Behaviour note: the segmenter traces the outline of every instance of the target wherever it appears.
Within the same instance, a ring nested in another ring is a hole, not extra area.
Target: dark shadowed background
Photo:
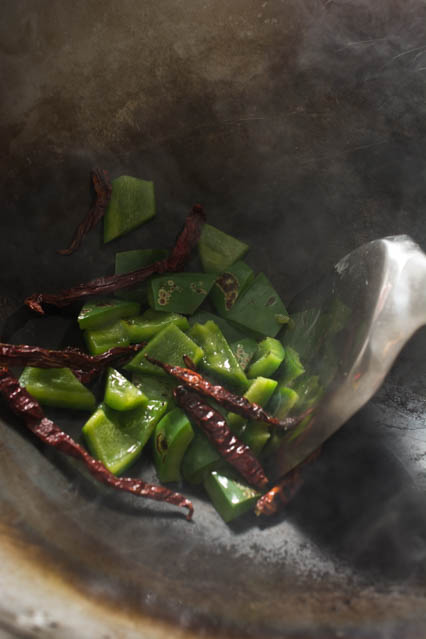
[[[35,320],[20,308],[23,296],[41,289],[52,291],[112,270],[116,250],[171,245],[189,207],[198,200],[205,205],[210,222],[250,243],[249,264],[268,273],[286,301],[355,246],[389,234],[408,233],[426,249],[426,151],[426,1],[420,0],[133,0],[111,1],[3,0],[0,27],[1,226],[0,281],[2,339],[61,347],[76,338],[72,318],[67,312]],[[0,440],[0,584],[0,625],[6,637],[156,637],[419,638],[426,636],[425,566],[426,554],[425,472],[426,446],[426,332],[422,330],[405,349],[377,397],[329,441],[297,499],[284,514],[266,524],[251,516],[227,528],[198,493],[194,494],[196,514],[192,525],[173,509],[110,493],[80,474],[75,465],[36,444],[4,409]],[[65,246],[90,203],[89,172],[93,166],[107,167],[113,177],[124,174],[155,180],[159,216],[146,226],[104,247],[100,230],[87,238],[78,254],[65,259],[54,252]],[[77,436],[83,417],[56,412],[57,421]],[[141,461],[135,472],[151,476]]]

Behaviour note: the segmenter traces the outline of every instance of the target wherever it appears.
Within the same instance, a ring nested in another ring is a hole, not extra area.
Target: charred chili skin
[[[304,483],[303,467],[314,462],[320,454],[321,448],[315,451],[305,460],[291,471],[257,501],[254,514],[259,515],[270,516],[276,514],[279,510],[284,508],[293,498]]]
[[[129,346],[112,348],[100,355],[94,356],[89,355],[76,348],[68,348],[64,350],[56,350],[46,349],[36,346],[0,343],[0,366],[32,366],[40,368],[58,368],[67,367],[73,369],[77,377],[90,380],[97,373],[113,363],[117,366],[124,364],[127,360],[144,347],[143,343]],[[82,373],[87,373],[86,379]]]
[[[202,400],[198,394],[182,386],[177,386],[173,393],[176,403],[181,407],[191,420],[195,422],[204,432],[223,458],[238,471],[247,481],[251,485],[259,489],[263,489],[268,485],[268,480],[262,467],[249,448],[234,435],[229,428],[223,416]]]
[[[30,309],[40,314],[44,314],[43,304],[47,304],[59,307],[65,306],[77,300],[96,295],[106,295],[121,289],[130,287],[143,281],[152,275],[178,271],[182,269],[189,257],[192,250],[197,244],[205,218],[205,214],[201,205],[194,205],[192,210],[186,219],[184,227],[177,239],[169,257],[132,272],[128,273],[97,278],[85,283],[79,284],[56,294],[44,293],[36,293],[25,299],[25,303]]]
[[[83,448],[64,432],[52,421],[45,417],[42,409],[36,400],[23,388],[19,384],[18,380],[10,374],[7,368],[3,367],[0,370],[0,394],[4,397],[12,411],[24,420],[28,429],[42,441],[46,444],[69,456],[82,461],[92,475],[99,481],[114,488],[157,501],[163,501],[188,509],[187,520],[192,519],[193,507],[191,502],[181,495],[162,486],[147,483],[142,480],[125,477],[119,478],[110,473],[102,463],[96,460]]]
[[[231,411],[249,419],[265,422],[273,426],[279,427],[284,432],[293,428],[306,416],[306,412],[300,416],[296,417],[290,417],[280,420],[270,415],[259,405],[250,401],[246,398],[232,393],[220,385],[215,385],[209,382],[197,372],[193,370],[193,364],[188,358],[184,358],[185,362],[192,368],[185,368],[178,366],[171,366],[147,355],[146,357],[151,363],[163,368],[168,373],[177,379],[185,386],[204,396],[208,397],[215,400],[219,404]]]
[[[83,239],[98,223],[104,215],[111,197],[112,187],[110,179],[107,170],[96,168],[91,171],[91,176],[96,196],[94,204],[91,208],[86,216],[75,230],[73,238],[68,248],[59,250],[56,252],[62,255],[70,255],[78,249]]]

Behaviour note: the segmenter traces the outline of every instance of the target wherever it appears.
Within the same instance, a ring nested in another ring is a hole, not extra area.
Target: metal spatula
[[[292,308],[294,323],[285,339],[291,346],[293,338],[306,346],[302,360],[307,363],[305,377],[314,376],[321,387],[321,397],[314,402],[312,418],[307,418],[294,433],[285,436],[272,456],[270,476],[279,477],[286,473],[316,449],[375,394],[402,348],[417,329],[426,323],[426,256],[416,243],[406,235],[388,237],[365,244],[340,260],[331,272],[312,288],[299,295]],[[302,397],[300,407],[304,407]]]

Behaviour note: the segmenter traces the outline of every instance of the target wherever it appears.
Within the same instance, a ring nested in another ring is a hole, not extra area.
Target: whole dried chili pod
[[[297,417],[290,417],[280,420],[270,415],[259,405],[242,396],[233,393],[221,386],[213,384],[208,381],[197,372],[191,369],[178,366],[172,366],[146,355],[146,358],[153,364],[157,365],[177,379],[184,385],[202,395],[213,399],[219,404],[231,411],[240,415],[248,419],[265,422],[269,424],[280,428],[285,431],[295,427],[306,416],[307,412]],[[194,366],[191,361],[190,365]]]
[[[289,503],[304,483],[304,477],[302,471],[303,467],[311,463],[317,459],[320,453],[321,447],[315,451],[300,464],[291,471],[257,501],[255,509],[255,515],[261,515],[270,516],[275,514]]]
[[[198,394],[182,386],[177,386],[173,392],[176,403],[182,408],[189,418],[201,428],[223,458],[239,472],[247,481],[251,485],[259,489],[264,489],[269,482],[261,465],[248,446],[243,443],[232,433],[223,416],[200,398]]]
[[[86,372],[95,374],[113,363],[117,366],[121,365],[142,348],[144,344],[135,344],[128,346],[112,348],[100,355],[94,356],[89,355],[78,349],[69,347],[63,350],[46,349],[36,346],[0,343],[0,366],[33,366],[41,368],[58,368],[67,367],[77,371]]]
[[[79,284],[56,294],[44,293],[36,293],[25,299],[25,304],[34,311],[44,315],[43,303],[61,307],[65,306],[77,300],[95,295],[106,295],[121,289],[130,287],[143,281],[152,275],[167,272],[173,272],[181,270],[188,259],[199,238],[205,219],[204,211],[200,205],[194,205],[191,213],[187,216],[183,230],[178,237],[169,257],[132,272],[122,274],[96,278],[86,283]]]
[[[62,255],[70,255],[78,249],[83,239],[98,223],[104,215],[111,197],[112,187],[107,170],[96,168],[91,171],[91,177],[95,191],[96,196],[94,205],[90,209],[87,215],[78,226],[75,231],[71,243],[68,248],[56,251]]]
[[[25,389],[20,386],[18,380],[10,374],[7,368],[3,367],[0,371],[0,393],[6,400],[11,410],[25,421],[27,428],[41,440],[48,445],[71,457],[81,460],[92,475],[99,481],[114,488],[153,500],[165,502],[188,509],[187,519],[191,520],[193,512],[193,506],[191,502],[180,494],[158,485],[147,483],[140,479],[125,477],[117,477],[108,471],[102,463],[89,455],[86,450],[65,433],[50,419],[46,418],[40,405]]]

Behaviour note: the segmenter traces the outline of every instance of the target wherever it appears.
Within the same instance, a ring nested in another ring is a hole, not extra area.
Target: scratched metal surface
[[[355,246],[384,235],[408,233],[426,249],[424,136],[426,132],[426,3],[420,0],[319,0],[253,1],[195,0],[72,2],[5,0],[0,28],[0,67],[2,80],[0,177],[2,194],[0,272],[2,338],[60,346],[77,338],[66,313],[35,321],[19,309],[22,298],[40,287],[54,289],[112,270],[114,252],[128,248],[170,245],[186,211],[195,200],[204,202],[211,221],[254,245],[248,261],[268,273],[287,300]],[[112,495],[80,474],[73,465],[34,443],[4,410],[0,440],[0,580],[2,591],[0,631],[4,636],[49,637],[345,637],[416,638],[426,636],[425,576],[426,522],[424,511],[426,432],[424,428],[426,394],[425,331],[420,331],[405,349],[377,397],[329,441],[300,494],[285,514],[266,524],[251,518],[227,528],[198,494],[193,495],[197,514],[191,526],[170,508]],[[107,166],[114,177],[124,173],[154,179],[158,198],[158,220],[104,248],[97,232],[87,239],[79,253],[68,259],[57,257],[53,249],[64,246],[89,203],[88,172],[93,165]],[[56,414],[58,421],[77,435],[81,417]],[[136,470],[148,477],[150,472],[142,463]]]

